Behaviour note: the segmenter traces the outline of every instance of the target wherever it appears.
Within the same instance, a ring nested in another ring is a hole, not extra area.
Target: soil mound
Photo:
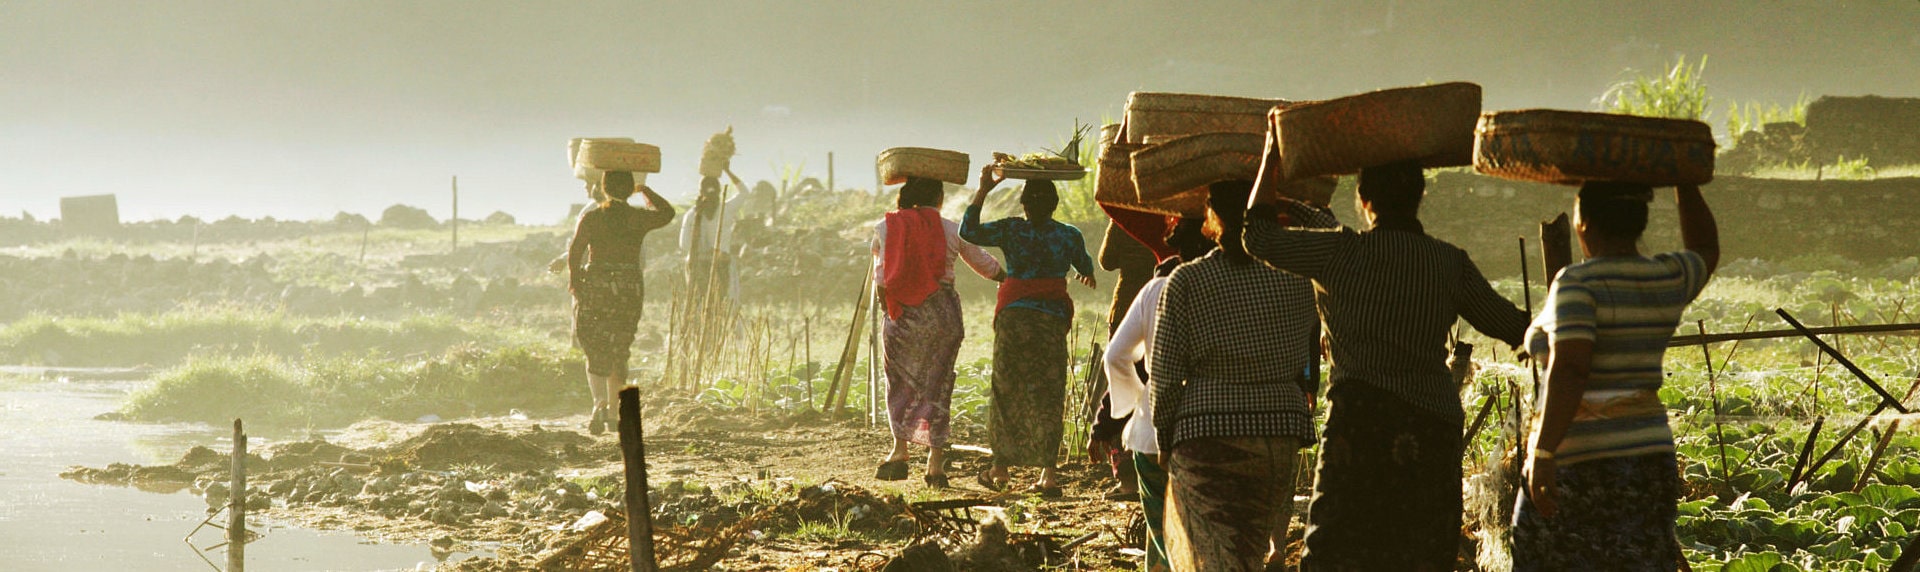
[[[534,431],[512,434],[463,423],[448,423],[431,426],[420,434],[385,449],[386,457],[419,469],[440,470],[474,466],[492,466],[505,471],[523,471],[554,467],[587,454],[594,443],[594,439],[572,432]]]

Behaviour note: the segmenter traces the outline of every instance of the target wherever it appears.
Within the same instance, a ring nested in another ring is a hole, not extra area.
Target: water
[[[204,501],[186,492],[150,492],[124,487],[83,484],[59,478],[58,474],[72,466],[103,467],[109,463],[168,464],[196,443],[226,450],[231,444],[216,444],[231,428],[216,429],[200,424],[143,424],[97,421],[92,417],[115,409],[120,398],[140,382],[110,381],[21,381],[0,379],[0,568],[11,572],[124,570],[205,572],[212,570],[183,538],[206,517]],[[249,523],[265,537],[247,545],[248,569],[262,571],[350,571],[431,569],[437,561],[425,545],[371,545],[350,534],[273,527],[271,523]],[[223,541],[223,531],[209,528],[196,535],[194,545],[209,546]],[[225,552],[209,552],[205,557],[225,568]]]

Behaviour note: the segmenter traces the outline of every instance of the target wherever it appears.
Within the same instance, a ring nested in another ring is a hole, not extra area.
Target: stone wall
[[[1810,255],[1836,255],[1867,264],[1920,255],[1920,177],[1863,181],[1803,181],[1722,177],[1702,189],[1717,218],[1724,257],[1781,260]],[[1466,249],[1485,275],[1500,277],[1519,275],[1519,236],[1528,238],[1528,267],[1539,276],[1538,224],[1572,208],[1575,188],[1513,181],[1460,172],[1442,172],[1429,182],[1421,217],[1429,233]],[[1647,253],[1681,248],[1671,188],[1657,191],[1642,249]],[[1354,209],[1351,178],[1345,178],[1333,204],[1340,220],[1357,227],[1362,220]],[[1575,260],[1582,259],[1575,244]]]

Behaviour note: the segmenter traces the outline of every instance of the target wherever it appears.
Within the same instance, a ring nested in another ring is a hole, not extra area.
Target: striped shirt
[[[1275,221],[1278,206],[1258,205],[1248,212],[1245,243],[1250,254],[1276,267],[1313,280],[1332,353],[1330,384],[1360,383],[1378,388],[1442,419],[1460,423],[1464,416],[1456,385],[1447,366],[1449,330],[1462,318],[1488,336],[1518,346],[1529,321],[1526,313],[1495,292],[1462,249],[1426,235],[1416,220],[1399,225],[1383,224],[1362,233],[1345,227],[1329,230],[1286,227]],[[1326,209],[1291,201],[1282,201],[1295,221],[1332,216]]]
[[[1310,402],[1301,382],[1309,363],[1315,317],[1311,284],[1306,279],[1254,262],[1234,262],[1218,249],[1206,256],[1182,266],[1168,278],[1161,297],[1149,361],[1153,424],[1160,449],[1171,450],[1183,440],[1206,437],[1297,437],[1302,444],[1314,441]]]
[[[1537,351],[1563,340],[1586,340],[1594,343],[1589,379],[1578,414],[1554,454],[1561,465],[1587,460],[1675,451],[1666,411],[1657,394],[1664,380],[1663,355],[1686,306],[1699,295],[1710,277],[1702,257],[1691,251],[1643,256],[1594,258],[1568,267],[1554,280],[1543,312],[1528,333],[1529,346]]]

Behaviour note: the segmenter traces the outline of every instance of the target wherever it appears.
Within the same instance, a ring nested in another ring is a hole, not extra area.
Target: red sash
[[[997,293],[996,315],[1010,303],[1023,299],[1067,302],[1071,309],[1071,299],[1067,290],[1067,282],[1065,278],[1053,278],[1025,279],[1007,278],[1000,284]],[[1069,315],[1073,314],[1069,308]]]

